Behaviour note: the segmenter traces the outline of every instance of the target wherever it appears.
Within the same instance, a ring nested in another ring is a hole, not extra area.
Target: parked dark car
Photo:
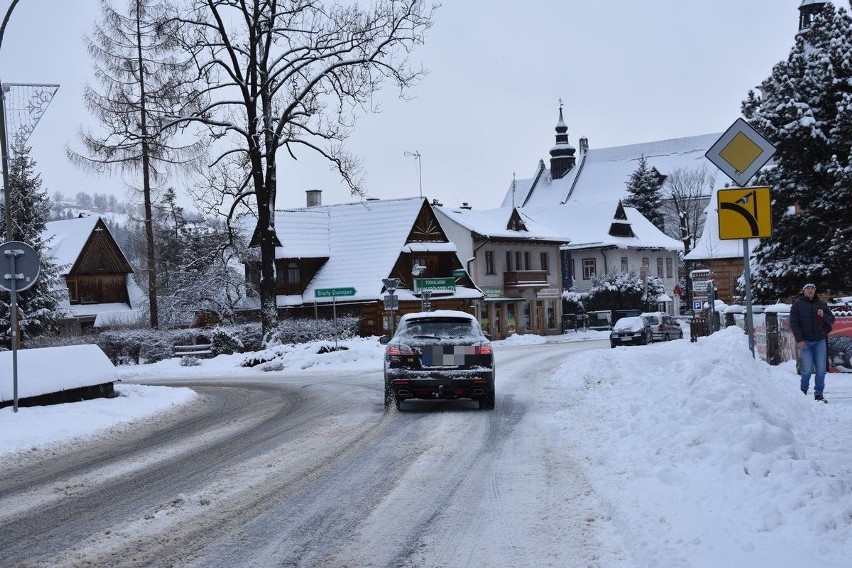
[[[611,347],[615,348],[619,345],[634,344],[646,345],[652,342],[653,338],[650,321],[644,317],[637,316],[633,317],[624,317],[618,320],[613,326],[610,336]]]
[[[654,341],[667,341],[675,339],[682,339],[684,335],[683,330],[677,321],[671,316],[663,312],[647,312],[640,315],[646,318],[650,321]]]
[[[399,409],[402,402],[408,399],[469,399],[478,401],[480,410],[492,410],[495,405],[495,369],[492,344],[483,332],[476,318],[464,312],[449,310],[440,310],[433,312],[422,312],[403,315],[393,338],[385,336],[379,340],[387,345],[384,360],[384,378],[385,408],[395,405]]]

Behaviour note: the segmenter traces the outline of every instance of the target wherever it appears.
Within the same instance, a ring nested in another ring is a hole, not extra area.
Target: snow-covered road
[[[380,375],[373,371],[288,373],[269,373],[269,379],[238,382],[232,377],[212,377],[202,381],[173,380],[160,383],[193,386],[200,398],[163,422],[68,451],[64,455],[4,469],[0,489],[0,543],[5,565],[48,566],[525,566],[629,566],[625,553],[582,469],[558,442],[546,394],[548,376],[574,352],[605,343],[505,346],[498,354],[498,400],[495,412],[482,412],[471,402],[406,402],[401,412],[383,410]]]
[[[752,358],[742,331],[734,327],[701,339],[610,349],[605,332],[571,333],[556,337],[518,336],[494,343],[498,366],[496,410],[485,413],[469,402],[405,401],[402,412],[383,410],[380,345],[375,337],[346,339],[344,349],[328,352],[320,343],[283,346],[247,355],[225,355],[184,367],[178,359],[119,369],[118,398],[0,412],[0,566],[314,566],[341,567],[536,566],[641,567],[793,566],[848,567],[852,546],[852,373],[830,373],[826,380],[827,405],[802,395],[793,361],[774,367]],[[268,362],[248,369],[240,364],[248,357]]]

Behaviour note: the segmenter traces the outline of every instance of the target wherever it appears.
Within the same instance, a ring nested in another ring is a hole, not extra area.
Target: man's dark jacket
[[[790,323],[796,342],[805,341],[817,341],[826,339],[826,334],[823,327],[824,322],[831,325],[836,319],[826,304],[815,295],[811,301],[803,293],[791,306]],[[818,308],[822,308],[824,314],[823,323],[819,321],[817,314]]]

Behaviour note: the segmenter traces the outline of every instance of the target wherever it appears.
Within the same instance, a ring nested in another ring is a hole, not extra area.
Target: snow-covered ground
[[[733,327],[693,343],[686,340],[641,347],[593,348],[571,356],[548,378],[544,432],[560,432],[557,443],[584,466],[586,474],[637,566],[849,566],[852,555],[852,374],[828,374],[825,405],[801,394],[793,363],[772,367],[751,358],[743,332]],[[280,348],[274,361],[253,369],[239,366],[245,355],[222,356],[193,367],[181,367],[177,359],[146,366],[123,367],[117,372],[125,382],[117,384],[118,398],[46,407],[0,410],[0,457],[14,459],[17,452],[48,452],[52,444],[73,444],[74,438],[95,436],[111,428],[180,407],[196,397],[191,389],[130,384],[163,377],[203,378],[209,376],[255,377],[264,372],[361,371],[380,371],[382,348],[374,338],[341,341],[348,349],[319,356],[316,344]],[[557,337],[517,336],[494,344],[498,359],[530,344],[607,338],[607,332],[586,332]]]

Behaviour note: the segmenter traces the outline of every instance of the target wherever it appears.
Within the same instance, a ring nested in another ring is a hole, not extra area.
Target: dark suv
[[[491,410],[495,407],[495,369],[492,346],[474,317],[464,312],[449,310],[405,314],[401,319],[394,337],[384,336],[379,340],[387,345],[384,360],[385,407],[395,405],[398,409],[402,401],[408,399],[469,399],[478,401],[480,409]]]

